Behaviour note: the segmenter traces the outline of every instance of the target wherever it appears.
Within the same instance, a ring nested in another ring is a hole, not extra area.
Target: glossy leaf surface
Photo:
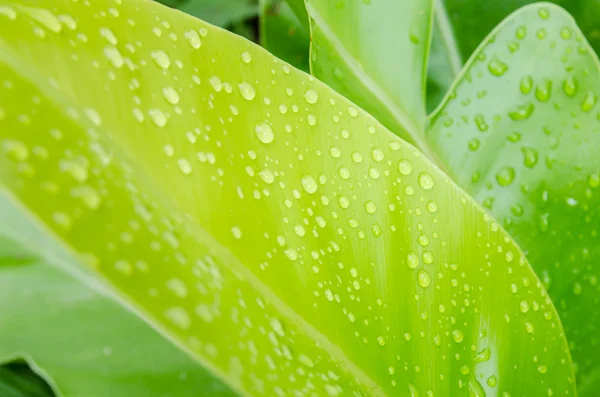
[[[260,44],[271,53],[281,59],[304,71],[309,72],[309,58],[310,36],[306,26],[300,21],[286,1],[282,0],[261,0],[260,27]]]
[[[425,86],[427,62],[431,35],[432,0],[395,0],[373,1],[351,0],[347,1],[307,0],[306,5],[311,23],[311,73],[369,112],[396,134],[424,150],[422,131],[425,121]]]
[[[58,397],[87,397],[122,396],[173,397],[206,395],[223,397],[234,396],[225,386],[139,319],[108,297],[84,285],[32,251],[31,247],[39,246],[42,236],[18,216],[17,209],[0,200],[0,363],[24,358],[52,385]],[[16,372],[0,368],[0,378],[6,378],[6,384],[0,381],[0,395],[8,397],[36,397],[45,395],[44,389]],[[27,248],[14,240],[9,229],[15,229],[19,238],[27,238]],[[59,257],[53,256],[53,261],[60,261]]]
[[[68,1],[26,4],[3,0],[0,69],[4,82],[0,85],[1,131],[0,180],[18,200],[122,294],[137,310],[241,393],[252,395],[302,394],[376,396],[406,394],[458,395],[509,392],[513,395],[575,395],[570,359],[558,317],[538,279],[508,235],[425,157],[327,86],[278,60],[250,42],[202,22],[145,1],[100,1],[90,5]]]
[[[526,252],[530,261],[540,276],[558,308],[578,371],[581,395],[596,395],[600,383],[598,333],[600,329],[600,313],[597,308],[600,300],[600,248],[598,244],[600,191],[600,160],[597,153],[600,143],[600,109],[597,105],[600,82],[598,59],[569,15],[558,7],[547,4],[527,7],[504,22],[484,43],[469,62],[467,69],[441,110],[433,116],[428,138],[454,179],[487,208],[508,230]]]

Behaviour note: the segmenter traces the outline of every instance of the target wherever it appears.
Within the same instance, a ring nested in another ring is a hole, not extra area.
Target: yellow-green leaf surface
[[[64,260],[58,253],[52,253],[52,259],[43,258],[33,249],[40,246],[41,235],[19,216],[15,208],[0,197],[0,364],[17,359],[25,359],[51,384],[56,396],[75,397],[102,397],[107,396],[122,397],[196,397],[200,395],[221,396],[235,396],[226,387],[131,313],[107,296],[84,285],[59,269],[58,263]],[[2,394],[11,391],[0,386],[0,395],[9,397],[17,394]],[[22,396],[33,396],[30,390]],[[22,241],[17,242],[15,235]]]
[[[246,395],[350,395],[361,396],[491,394],[508,393],[512,396],[575,395],[572,366],[559,318],[539,280],[509,236],[426,158],[327,86],[282,62],[249,41],[148,1],[2,1],[0,32],[1,182],[20,203],[121,293],[122,298],[237,391]]]
[[[600,276],[599,213],[600,187],[600,114],[597,102],[600,91],[600,74],[597,57],[569,15],[557,6],[546,4],[526,7],[509,18],[491,34],[469,62],[468,67],[441,109],[434,115],[428,136],[432,146],[457,182],[486,207],[508,230],[526,252],[530,261],[540,276],[558,308],[578,371],[581,395],[596,395],[600,383],[600,348],[598,337],[600,330],[600,288],[597,281]]]
[[[422,131],[425,123],[425,86],[428,56],[431,37],[432,0],[335,0],[307,0],[306,5],[311,24],[311,73],[374,115],[380,122],[402,138],[426,150]]]
[[[260,9],[260,44],[274,55],[302,70],[308,72],[309,70],[309,52],[310,40],[308,27],[303,25],[286,1],[282,0],[261,0]]]

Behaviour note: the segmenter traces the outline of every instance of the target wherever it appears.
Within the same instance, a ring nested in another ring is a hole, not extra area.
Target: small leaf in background
[[[371,1],[353,0],[349,1],[307,0],[306,5],[312,26],[311,71],[318,78],[369,112],[390,130],[417,147],[426,154],[430,154],[424,140],[426,74],[428,53],[431,37],[432,0],[387,0]]]
[[[18,361],[14,361],[0,366],[0,396],[5,397],[54,397],[55,395],[45,381],[40,377],[25,363]]]
[[[458,49],[455,35],[447,13],[442,0],[435,0],[434,5],[433,34],[428,63],[427,95],[426,102],[428,114],[432,112],[441,102],[451,85],[459,75],[462,69],[463,65],[462,57]]]
[[[32,251],[33,247],[43,246],[43,237],[29,222],[19,218],[19,210],[0,197],[0,363],[17,358],[26,359],[40,370],[57,391],[56,396],[117,397],[196,397],[203,394],[221,397],[236,396],[217,379],[117,302],[66,274],[58,268],[59,257],[53,255],[52,262],[40,259],[38,254]],[[47,387],[29,373],[25,364],[0,366],[0,397],[31,397],[54,396]],[[7,234],[17,228],[19,237],[28,236],[27,248]]]
[[[161,3],[173,8],[176,8],[184,12],[218,26],[225,27],[235,26],[250,18],[258,16],[258,6],[256,1],[250,0],[157,0]]]
[[[467,60],[490,32],[505,18],[511,13],[522,7],[537,2],[533,0],[511,0],[493,1],[471,0],[435,0],[435,9],[436,15],[430,60],[431,64],[428,73],[428,87],[427,108],[429,112],[433,111],[458,75],[454,60]],[[553,2],[563,7],[573,15],[585,35],[596,52],[600,51],[600,26],[597,21],[600,16],[600,0],[558,0]],[[444,34],[438,34],[438,22],[442,22]],[[448,78],[449,73],[454,77],[450,81]],[[451,54],[451,58],[446,57]]]
[[[0,84],[0,180],[20,203],[103,277],[141,314],[236,390],[252,395],[301,394],[375,396],[409,394],[449,396],[466,394],[575,395],[573,373],[566,341],[555,308],[517,246],[498,225],[419,152],[321,82],[293,68],[252,43],[200,21],[149,2],[93,2],[21,0],[8,3],[12,12],[1,14],[0,71],[6,83]]]
[[[260,44],[274,55],[300,69],[306,72],[309,72],[309,58],[310,36],[304,25],[299,20],[286,1],[280,0],[261,0],[260,27]]]
[[[427,138],[453,178],[497,218],[523,248],[558,308],[578,371],[579,396],[594,396],[600,386],[599,374],[600,288],[600,247],[599,243],[600,209],[600,108],[597,104],[600,87],[600,71],[597,57],[570,16],[560,8],[547,4],[526,7],[513,15],[499,26],[470,60],[464,73],[452,90],[453,94],[432,118]],[[516,283],[516,289],[528,288]]]

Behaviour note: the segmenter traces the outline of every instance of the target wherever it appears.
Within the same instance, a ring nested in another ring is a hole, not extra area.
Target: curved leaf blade
[[[425,123],[425,89],[427,61],[431,37],[432,0],[374,1],[351,0],[347,1],[307,0],[306,5],[311,24],[311,73],[371,113],[383,124],[402,138],[423,150],[427,150],[423,137],[423,127]]]
[[[432,118],[428,139],[457,182],[486,207],[508,230],[526,252],[530,261],[544,282],[560,313],[578,370],[579,383],[584,385],[588,376],[598,369],[600,349],[595,341],[600,323],[600,313],[597,309],[600,291],[596,281],[600,274],[600,251],[596,243],[600,218],[598,211],[598,192],[600,165],[597,154],[600,143],[599,111],[596,103],[600,85],[600,71],[597,57],[570,16],[561,9],[549,3],[524,8],[510,17],[489,36],[469,62],[463,76],[453,87],[452,94]],[[594,395],[595,386],[587,389]]]
[[[82,255],[141,313],[241,393],[259,395],[312,391],[318,394],[393,395],[406,392],[441,395],[505,392],[535,395],[552,391],[558,395],[575,395],[570,358],[555,309],[522,254],[506,233],[416,149],[394,136],[364,112],[315,79],[291,68],[251,43],[202,22],[146,2],[99,2],[91,6],[66,1],[52,4],[52,15],[74,15],[79,22],[76,28],[50,32],[22,5],[11,3],[16,15],[2,27],[1,72],[11,84],[1,85],[0,106],[3,110],[0,181],[65,243]],[[525,281],[527,286],[512,294],[510,285]],[[78,34],[85,34],[87,41],[70,48]],[[36,145],[45,147],[49,156],[34,154]],[[37,67],[40,59],[52,59],[41,72]],[[159,37],[151,32],[160,25],[166,33]],[[44,40],[36,36],[37,27],[45,30]],[[89,63],[98,67],[91,70],[80,66]],[[107,9],[117,7],[118,18]],[[59,189],[48,189],[52,181]]]
[[[48,260],[43,260],[31,247],[40,245],[33,239],[39,237],[39,232],[30,231],[26,248],[14,239],[9,230],[0,231],[0,364],[17,358],[25,360],[52,385],[56,396],[80,396],[99,397],[106,396],[191,397],[201,395],[229,397],[234,395],[218,380],[191,359],[164,340],[156,332],[108,297],[87,287],[61,271]],[[24,230],[32,227],[22,221],[17,226],[14,215],[16,209],[0,197],[0,229],[10,225]],[[23,395],[37,396],[32,390]],[[9,392],[0,387],[0,394]]]

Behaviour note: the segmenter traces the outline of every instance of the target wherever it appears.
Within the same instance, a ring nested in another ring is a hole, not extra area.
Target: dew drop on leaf
[[[265,122],[261,122],[255,125],[255,133],[257,137],[261,142],[266,144],[271,143],[274,139],[274,134],[272,129],[270,125]]]

